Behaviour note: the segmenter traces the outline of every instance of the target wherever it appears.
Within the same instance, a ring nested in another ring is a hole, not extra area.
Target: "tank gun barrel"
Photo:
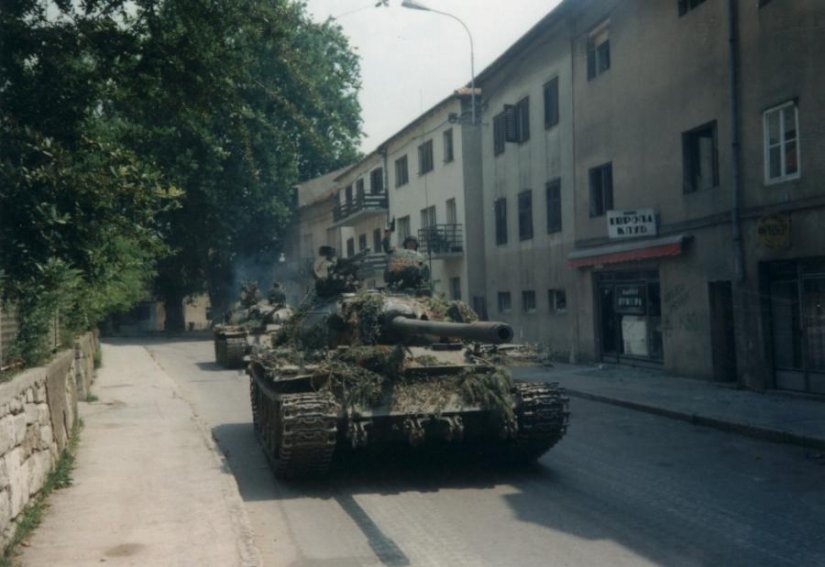
[[[429,335],[460,338],[467,340],[494,344],[509,343],[513,337],[513,329],[509,324],[498,322],[488,322],[458,323],[412,319],[396,315],[389,323],[389,327],[394,331],[402,335],[410,335],[414,336]]]

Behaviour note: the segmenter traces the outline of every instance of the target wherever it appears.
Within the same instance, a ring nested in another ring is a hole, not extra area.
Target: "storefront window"
[[[776,374],[776,386],[781,389],[825,393],[825,259],[818,258],[769,264],[768,271],[770,282],[770,310],[774,367]]]
[[[597,274],[597,283],[599,291],[600,328],[601,350],[604,357],[625,357],[646,359],[661,361],[663,356],[662,347],[660,289],[657,271],[647,272],[617,272]]]

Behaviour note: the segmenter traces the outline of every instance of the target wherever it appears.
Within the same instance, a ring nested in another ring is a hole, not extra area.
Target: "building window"
[[[510,292],[498,292],[497,296],[498,298],[498,309],[500,313],[506,313],[511,311],[511,296]]]
[[[550,310],[553,313],[561,313],[566,312],[567,308],[566,294],[565,290],[557,289],[550,289],[548,292],[548,298]]]
[[[451,277],[450,280],[450,294],[452,300],[461,301],[461,281],[460,277]]]
[[[370,177],[370,184],[372,194],[378,194],[382,193],[384,189],[383,178],[383,168],[377,168],[371,172]]]
[[[518,196],[518,204],[519,238],[521,241],[528,240],[533,238],[533,226],[532,203],[532,190],[528,190],[521,192]]]
[[[420,210],[421,218],[421,227],[426,228],[437,225],[436,218],[436,208],[434,205]]]
[[[377,228],[373,230],[373,253],[380,253],[382,250],[382,233],[381,229]]]
[[[561,179],[555,179],[547,183],[546,188],[547,225],[547,234],[561,232],[562,228],[561,199]]]
[[[453,132],[452,128],[443,132],[443,158],[445,163],[451,162],[454,160],[453,137]]]
[[[356,181],[355,185],[356,189],[356,199],[359,201],[363,201],[365,194],[365,185],[364,180],[365,179],[361,178]]]
[[[368,242],[366,234],[363,234],[359,235],[359,252],[363,251],[368,248],[367,247],[367,242]]]
[[[354,238],[348,238],[346,243],[347,257],[350,257],[355,255],[355,243]]]
[[[678,10],[679,16],[685,15],[688,11],[692,10],[701,4],[706,0],[677,0]]]
[[[408,166],[408,160],[406,155],[405,155],[395,161],[395,181],[396,187],[402,186],[408,183],[409,179]]]
[[[587,50],[587,68],[588,80],[593,79],[605,72],[610,68],[609,22],[606,21],[598,26],[588,35]]]
[[[500,198],[495,201],[495,220],[496,242],[497,245],[506,244],[508,239],[507,228],[507,209],[506,198]]]
[[[523,312],[527,313],[531,313],[536,311],[536,296],[534,290],[522,290],[522,308]]]
[[[457,213],[456,200],[453,198],[446,200],[446,223],[453,225],[457,224]]]
[[[347,207],[351,207],[353,202],[353,188],[351,184],[345,188],[345,203]]]
[[[799,147],[799,129],[798,108],[796,102],[792,101],[768,110],[764,114],[765,177],[766,183],[773,183],[798,178],[800,174]]]
[[[603,216],[607,210],[612,210],[613,204],[612,163],[608,163],[589,170],[590,213],[591,217]]]
[[[683,166],[683,189],[686,194],[715,187],[719,185],[718,172],[717,129],[715,120],[698,128],[682,134]]]
[[[418,147],[419,169],[419,175],[425,174],[433,169],[433,147],[432,140],[429,140]]]
[[[558,92],[559,83],[558,76],[544,85],[543,89],[544,111],[544,118],[545,128],[550,128],[558,124],[559,120],[559,90]]]
[[[398,241],[401,242],[407,237],[411,235],[410,228],[410,216],[405,216],[398,219],[397,223],[398,235]]]
[[[504,152],[505,146],[505,113],[502,112],[493,117],[494,155],[498,155]]]
[[[529,122],[529,97],[524,97],[514,106],[515,132],[515,142],[519,143],[523,143],[529,140],[530,135]]]

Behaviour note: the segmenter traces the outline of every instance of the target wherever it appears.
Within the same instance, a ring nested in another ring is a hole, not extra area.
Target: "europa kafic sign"
[[[645,209],[623,210],[611,210],[607,211],[608,232],[609,238],[614,239],[632,238],[636,237],[653,236],[657,235],[657,229],[656,218],[654,209]]]

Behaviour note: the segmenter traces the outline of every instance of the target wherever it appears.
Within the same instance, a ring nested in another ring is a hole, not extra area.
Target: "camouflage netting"
[[[313,376],[312,383],[328,387],[340,394],[347,411],[356,413],[361,409],[375,408],[387,402],[395,411],[418,411],[427,407],[427,413],[440,414],[448,403],[466,404],[500,412],[506,419],[513,419],[514,399],[511,390],[511,378],[504,369],[456,367],[454,371],[431,376],[418,369],[441,366],[437,357],[429,355],[412,357],[403,346],[376,345],[331,350],[322,360],[293,349],[283,348],[270,351],[262,355],[262,359],[274,371],[288,367],[298,367]]]
[[[427,413],[439,414],[447,405],[479,406],[500,412],[505,418],[512,419],[515,400],[511,392],[512,383],[508,372],[488,365],[474,366],[457,364],[433,353],[413,356],[406,346],[380,344],[385,296],[374,291],[362,291],[341,304],[341,314],[333,314],[310,327],[305,322],[313,302],[306,302],[285,325],[275,342],[278,347],[263,356],[266,365],[276,372],[278,368],[297,367],[311,375],[313,384],[330,388],[338,394],[349,413],[388,404],[392,410],[418,412],[425,408]],[[479,319],[466,304],[437,297],[419,297],[414,299],[429,319],[456,322],[473,322]],[[335,349],[335,344],[346,345]]]

